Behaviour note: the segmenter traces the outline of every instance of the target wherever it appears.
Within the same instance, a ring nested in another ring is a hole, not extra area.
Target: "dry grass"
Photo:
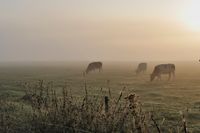
[[[177,121],[177,125],[165,125],[165,119],[160,116],[154,115],[158,112],[153,111],[149,112],[144,111],[139,96],[134,93],[130,93],[128,96],[124,96],[125,87],[122,89],[118,97],[119,98],[115,98],[111,97],[111,92],[108,87],[107,96],[101,89],[99,95],[93,96],[88,94],[87,84],[85,82],[85,95],[82,97],[76,97],[71,94],[70,90],[67,86],[63,86],[62,95],[58,96],[53,86],[53,82],[45,83],[40,80],[38,84],[30,84],[28,83],[24,84],[25,91],[25,95],[19,100],[25,101],[19,105],[19,102],[12,102],[4,100],[0,101],[1,105],[0,109],[1,114],[0,123],[0,132],[5,133],[16,133],[20,132],[35,133],[63,133],[67,132],[80,133],[78,132],[89,133],[93,132],[100,133],[118,133],[116,132],[125,133],[173,133],[171,132],[184,133],[189,132],[187,128],[186,117],[185,113],[181,113],[180,117]]]

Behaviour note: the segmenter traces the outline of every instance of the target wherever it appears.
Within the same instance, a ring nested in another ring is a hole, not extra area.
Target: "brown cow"
[[[157,78],[161,80],[161,74],[169,74],[169,76],[168,80],[172,79],[171,78],[171,75],[172,73],[174,78],[175,76],[175,65],[173,64],[162,64],[155,66],[154,70],[150,77],[150,81],[153,81],[155,77],[159,77]]]
[[[137,75],[141,73],[142,71],[143,73],[146,72],[147,68],[147,63],[140,63],[137,68],[136,73]]]
[[[97,69],[99,70],[99,73],[102,69],[102,64],[103,66],[102,62],[93,62],[89,64],[86,70],[86,74],[87,74],[91,71],[93,71]]]

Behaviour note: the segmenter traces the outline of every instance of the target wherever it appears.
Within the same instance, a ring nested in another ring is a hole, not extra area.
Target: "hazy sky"
[[[81,60],[127,60],[131,61],[138,60],[195,60],[200,57],[200,0],[0,0],[0,61],[58,61]]]

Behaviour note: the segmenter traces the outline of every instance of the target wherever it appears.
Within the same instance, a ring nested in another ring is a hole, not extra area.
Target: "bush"
[[[124,90],[123,88],[118,98],[112,98],[109,90],[109,96],[105,96],[103,92],[98,96],[94,96],[88,95],[87,89],[87,85],[85,85],[85,94],[83,97],[79,98],[70,95],[67,88],[63,86],[62,95],[58,96],[53,88],[52,83],[43,84],[45,83],[41,80],[38,84],[34,85],[29,84],[25,84],[26,91],[25,95],[20,99],[24,101],[22,104],[3,100],[0,108],[1,112],[0,129],[1,132],[18,133],[22,132],[33,133],[63,133],[67,132],[80,133],[78,132],[89,133],[93,132],[100,133],[118,133],[116,132],[125,133],[152,133],[159,132],[157,133],[166,132],[187,132],[186,121],[184,116],[178,120],[179,124],[175,126],[171,125],[164,125],[165,118],[164,120],[155,115],[155,112],[145,112],[139,99],[139,96],[133,93],[130,94],[124,98],[123,94]]]

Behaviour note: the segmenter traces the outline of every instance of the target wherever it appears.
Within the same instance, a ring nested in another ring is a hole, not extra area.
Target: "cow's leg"
[[[155,76],[157,82],[159,80],[158,76]]]
[[[161,75],[159,73],[158,78],[160,81],[161,79]]]
[[[136,70],[137,75],[141,74],[140,73],[140,70]]]
[[[168,81],[171,79],[171,71],[169,74]]]
[[[102,71],[102,67],[100,67],[99,70],[100,73]]]
[[[145,73],[143,74],[146,74],[146,70],[142,71]]]
[[[173,74],[173,78],[175,78],[175,71],[173,71],[172,74]]]

